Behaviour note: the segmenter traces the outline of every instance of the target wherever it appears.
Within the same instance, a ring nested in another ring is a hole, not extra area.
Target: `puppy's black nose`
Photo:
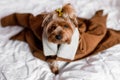
[[[62,38],[62,36],[61,35],[57,35],[54,37],[58,40],[61,40]]]

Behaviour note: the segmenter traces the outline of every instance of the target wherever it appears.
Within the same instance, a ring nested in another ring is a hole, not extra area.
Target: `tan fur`
[[[48,39],[48,41],[58,44],[68,43],[69,44],[71,40],[71,38],[73,34],[75,28],[77,24],[75,26],[75,24],[72,19],[75,18],[76,18],[75,12],[71,5],[69,4],[65,5],[62,9],[63,9],[63,16],[61,17],[58,16],[58,12],[57,14],[55,11],[47,15],[43,22],[43,27],[44,25],[45,29],[44,31],[46,32]],[[58,40],[54,37],[57,35],[61,35],[62,37],[62,39],[60,40]]]
[[[63,6],[62,11],[63,11],[63,15],[62,17],[58,16],[58,13],[56,12],[55,11],[47,15],[45,19],[44,20],[42,25],[44,26],[44,30],[46,33],[48,40],[49,41],[53,43],[59,44],[63,44],[65,43],[70,44],[73,33],[77,24],[77,21],[75,21],[77,17],[76,16],[75,10],[73,8],[70,4],[66,4],[68,5]],[[58,72],[58,69],[56,65],[52,65],[51,66],[52,70],[54,73]],[[56,35],[59,35],[63,38],[59,40],[57,38],[56,40]],[[54,60],[50,60],[50,62],[48,59],[48,63],[49,61],[51,64],[56,61]]]

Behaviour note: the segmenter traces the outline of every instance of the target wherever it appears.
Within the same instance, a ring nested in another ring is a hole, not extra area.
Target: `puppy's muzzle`
[[[58,40],[61,40],[62,38],[63,37],[59,34],[54,37]]]

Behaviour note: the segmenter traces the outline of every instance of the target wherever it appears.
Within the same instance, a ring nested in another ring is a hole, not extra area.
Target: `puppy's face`
[[[47,37],[48,37],[48,41],[59,44],[64,43],[70,43],[72,35],[74,31],[73,23],[72,25],[70,22],[65,21],[61,21],[57,20],[59,21],[52,21],[48,26],[46,29]]]
[[[62,17],[58,16],[58,13],[54,12],[47,16],[44,22],[45,30],[44,30],[46,33],[48,40],[48,41],[58,44],[68,43],[68,45],[71,41],[72,36],[74,32],[76,25],[77,24],[75,20],[77,20],[74,18],[76,18],[73,11],[74,11],[70,4],[68,4],[63,7],[64,12],[63,10],[63,15]]]

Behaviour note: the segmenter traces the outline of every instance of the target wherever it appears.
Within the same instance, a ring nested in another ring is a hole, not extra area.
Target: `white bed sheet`
[[[28,44],[24,42],[8,40],[11,36],[16,34],[22,30],[23,29],[17,26],[10,28],[9,26],[3,29],[0,25],[0,80],[120,80],[120,44],[119,44],[99,53],[96,55],[80,60],[73,62],[70,63],[61,69],[59,74],[55,76],[50,70],[50,69],[47,63],[32,56],[31,52],[30,52]],[[49,12],[67,3],[71,3],[75,8],[79,17],[90,18],[93,16],[96,11],[102,9],[104,10],[104,14],[108,14],[107,25],[108,28],[112,28],[118,30],[120,30],[120,1],[118,0],[0,0],[0,19],[5,16],[6,16],[15,12],[24,13],[31,13],[35,15],[45,11]]]

